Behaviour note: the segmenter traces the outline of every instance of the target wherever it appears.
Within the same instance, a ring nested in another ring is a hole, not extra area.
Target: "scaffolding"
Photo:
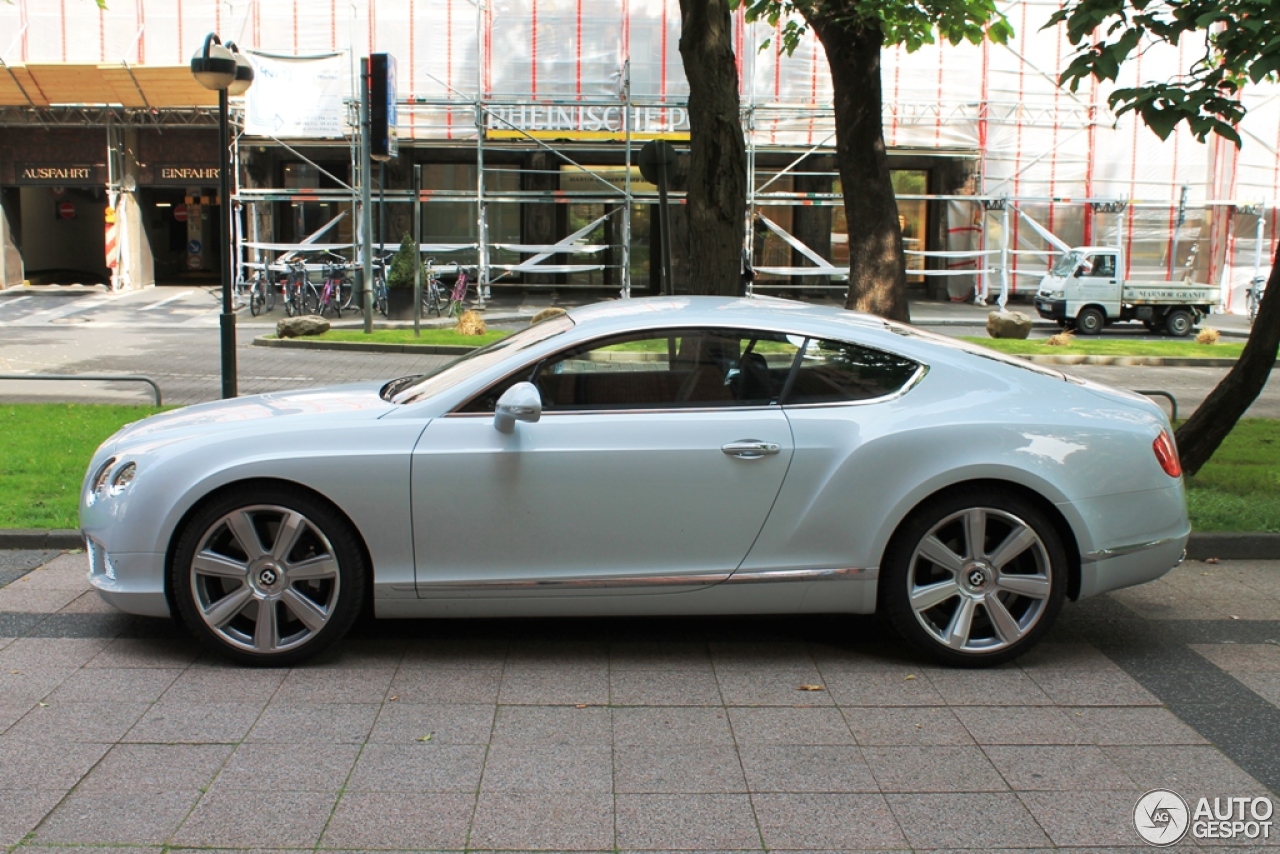
[[[636,207],[657,204],[657,193],[634,174],[638,148],[648,139],[687,137],[686,86],[678,50],[679,12],[677,0],[336,0],[302,5],[285,0],[118,1],[70,27],[65,8],[23,0],[0,8],[0,30],[17,34],[1,55],[6,64],[119,60],[139,67],[183,64],[199,37],[216,30],[248,50],[299,57],[337,54],[347,71],[346,98],[356,89],[358,58],[378,50],[398,57],[401,152],[440,148],[470,152],[467,175],[459,168],[418,192],[401,185],[380,193],[402,222],[415,201],[429,210],[423,252],[480,268],[482,284],[608,285],[627,297],[645,260]],[[914,53],[886,48],[882,58],[885,140],[892,156],[917,163],[948,164],[947,181],[899,194],[899,202],[922,204],[930,225],[906,248],[910,276],[950,299],[1004,299],[1030,291],[1062,245],[1121,244],[1132,275],[1180,277],[1190,258],[1197,279],[1222,286],[1224,308],[1243,306],[1243,290],[1276,250],[1280,172],[1280,89],[1265,84],[1245,91],[1249,113],[1241,125],[1242,149],[1216,140],[1199,144],[1183,126],[1162,142],[1127,114],[1118,121],[1105,106],[1112,89],[1171,75],[1194,60],[1192,46],[1152,46],[1111,85],[1087,83],[1073,94],[1055,83],[1071,52],[1061,28],[1042,29],[1057,0],[1019,0],[1005,9],[1017,33],[1006,45],[928,45]],[[834,169],[833,93],[821,45],[809,36],[790,57],[779,51],[778,31],[736,15],[734,29],[747,146],[749,223],[743,240],[757,271],[756,291],[844,289],[840,228],[817,240],[796,221],[818,210],[839,221],[843,198]],[[280,145],[305,160],[311,146],[347,147],[353,179],[333,190],[238,186],[235,198],[247,213],[272,202],[338,204],[355,214],[362,183],[354,130],[326,138],[245,136],[243,106],[236,146]],[[551,238],[522,240],[519,211],[529,205],[572,206],[572,222]],[[259,233],[263,216],[244,217],[243,260],[267,264],[277,243]],[[512,151],[543,155],[537,166],[512,162]],[[362,239],[346,220],[339,248]],[[608,165],[590,161],[587,151],[608,151]],[[433,221],[454,224],[433,234]],[[399,242],[374,240],[385,251]]]

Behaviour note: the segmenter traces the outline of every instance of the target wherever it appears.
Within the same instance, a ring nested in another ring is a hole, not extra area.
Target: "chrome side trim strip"
[[[666,576],[581,577],[571,578],[500,579],[477,581],[418,581],[418,590],[445,591],[553,590],[556,589],[573,590],[646,587],[698,587],[716,584],[726,580],[731,574],[724,572]]]
[[[745,583],[806,582],[820,581],[845,580],[863,577],[872,578],[870,571],[864,568],[831,568],[821,569],[771,570],[767,569],[751,570],[744,570],[736,572],[726,580],[726,584]]]
[[[1157,540],[1100,550],[1083,555],[1083,559],[1087,561],[1099,561],[1114,557],[1126,555],[1150,549],[1161,547],[1177,540],[1178,538],[1169,537]]]
[[[577,590],[600,589],[702,587],[723,583],[764,583],[828,581],[875,577],[870,570],[862,568],[827,568],[829,569],[750,570],[731,573],[701,573],[693,575],[555,578],[522,579],[518,580],[502,579],[482,581],[420,581],[417,586],[419,591],[451,592],[458,591],[551,590]]]

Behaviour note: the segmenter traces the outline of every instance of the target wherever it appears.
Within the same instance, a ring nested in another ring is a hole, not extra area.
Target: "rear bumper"
[[[1082,556],[1080,599],[1158,579],[1180,564],[1185,557],[1188,533],[1183,535]]]

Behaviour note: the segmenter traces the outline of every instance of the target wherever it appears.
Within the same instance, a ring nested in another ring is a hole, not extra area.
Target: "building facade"
[[[216,99],[192,80],[186,63],[210,31],[236,43],[256,66],[256,83],[234,107],[235,257],[250,270],[308,243],[350,256],[359,236],[360,161],[352,94],[359,90],[360,58],[378,52],[395,57],[398,156],[373,168],[374,242],[393,247],[412,228],[419,203],[423,251],[437,262],[475,264],[491,287],[604,288],[638,296],[657,288],[657,190],[638,169],[643,146],[659,139],[687,149],[688,125],[677,0],[315,0],[113,0],[108,8],[18,0],[0,9],[0,191],[1,286],[28,281],[92,280],[136,287],[217,276],[220,263]],[[1058,3],[1024,0],[1009,7],[1016,35],[1008,45],[947,45],[883,52],[884,128],[899,196],[911,283],[935,297],[959,299],[1029,292],[1054,256],[1054,243],[1120,245],[1130,274],[1194,277],[1222,285],[1224,307],[1240,310],[1244,286],[1274,256],[1280,188],[1280,90],[1263,86],[1248,91],[1242,148],[1215,140],[1200,144],[1182,127],[1163,142],[1129,115],[1117,121],[1107,108],[1108,85],[1065,91],[1054,83],[1071,50],[1060,28],[1042,28]],[[843,289],[845,241],[842,188],[835,171],[831,87],[821,46],[808,38],[792,56],[780,54],[773,29],[738,18],[735,31],[749,164],[750,222],[743,224],[760,291]],[[1194,59],[1193,45],[1149,49],[1115,85],[1171,76]],[[680,288],[682,208],[675,205],[672,249]],[[676,165],[672,196],[679,202],[680,166]]]

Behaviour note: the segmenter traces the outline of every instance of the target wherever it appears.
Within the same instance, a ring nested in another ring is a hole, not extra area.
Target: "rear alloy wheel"
[[[290,666],[316,654],[346,633],[361,610],[367,567],[350,525],[328,506],[300,491],[279,487],[231,493],[199,510],[179,539],[171,578],[177,605],[188,627],[204,644],[240,663],[262,666]]]
[[[1174,337],[1185,337],[1190,334],[1194,325],[1194,318],[1190,312],[1182,309],[1170,311],[1165,320],[1165,328],[1168,334]]]
[[[1067,577],[1067,555],[1056,530],[1034,505],[1014,494],[991,490],[974,490],[948,494],[922,505],[904,524],[889,547],[880,583],[882,612],[910,644],[945,663],[965,667],[988,666],[1011,660],[1033,646],[1048,630],[1064,602]]]
[[[1094,335],[1100,333],[1106,324],[1105,316],[1102,311],[1095,307],[1085,307],[1078,313],[1075,325],[1078,332],[1085,335]]]

